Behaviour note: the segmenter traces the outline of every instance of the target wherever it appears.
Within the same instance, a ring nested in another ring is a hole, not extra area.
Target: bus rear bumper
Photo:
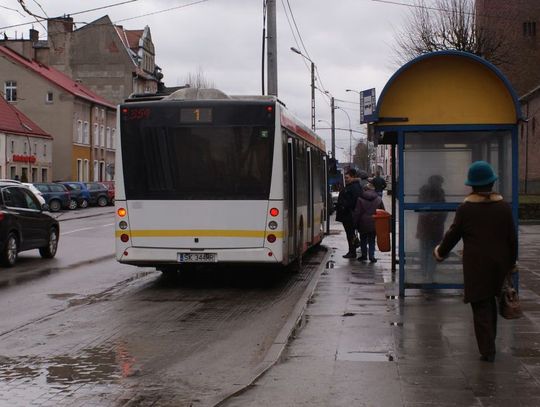
[[[155,266],[164,265],[183,264],[179,259],[179,253],[202,254],[211,253],[215,254],[215,263],[259,263],[276,264],[281,263],[281,259],[273,252],[268,248],[253,248],[231,249],[207,249],[203,251],[191,251],[188,249],[162,249],[135,247],[128,247],[121,253],[117,253],[116,259],[121,263],[140,266]]]

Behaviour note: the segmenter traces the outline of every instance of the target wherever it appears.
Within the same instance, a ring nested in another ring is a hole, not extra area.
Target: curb
[[[254,374],[244,380],[243,383],[238,383],[239,388],[224,396],[221,396],[219,401],[211,402],[211,407],[217,407],[221,406],[232,398],[244,392],[251,386],[281,359],[285,349],[291,339],[295,334],[304,324],[304,315],[308,305],[309,301],[314,294],[320,278],[323,273],[330,258],[335,250],[327,246],[321,245],[326,248],[326,253],[322,258],[321,263],[310,282],[297,302],[274,341],[267,352],[263,360],[254,371]]]
[[[54,218],[60,222],[78,219],[88,218],[106,215],[110,214],[114,214],[114,209],[111,210],[113,211],[109,211],[97,213],[87,214],[79,216],[75,216],[64,218],[61,216],[63,213],[59,216]],[[66,213],[70,213],[68,212],[63,212]]]

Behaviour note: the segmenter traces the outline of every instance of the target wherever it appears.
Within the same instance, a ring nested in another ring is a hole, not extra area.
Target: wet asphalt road
[[[247,381],[260,370],[265,355],[300,297],[319,268],[324,255],[323,249],[312,253],[300,272],[252,268],[201,269],[168,279],[152,269],[120,265],[114,260],[113,217],[110,211],[100,216],[62,221],[60,249],[56,259],[44,262],[36,252],[22,253],[18,265],[12,270],[0,269],[0,406],[192,406],[212,405]]]

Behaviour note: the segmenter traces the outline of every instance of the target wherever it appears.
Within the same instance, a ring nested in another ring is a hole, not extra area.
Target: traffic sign
[[[366,90],[360,92],[360,123],[367,123],[375,121],[376,96],[375,88],[370,89]]]

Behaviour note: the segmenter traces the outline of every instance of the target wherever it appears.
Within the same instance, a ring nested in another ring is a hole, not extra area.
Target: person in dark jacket
[[[371,263],[375,263],[377,260],[375,257],[375,240],[376,236],[375,227],[375,223],[373,216],[376,212],[377,209],[384,209],[384,205],[380,196],[376,193],[372,184],[368,183],[364,188],[362,194],[358,197],[353,216],[355,226],[360,234],[360,240],[361,256],[357,259],[360,261],[366,261],[369,254],[369,259]]]
[[[376,193],[381,197],[383,196],[383,192],[387,185],[386,181],[381,177],[380,172],[376,172],[376,174],[373,178],[371,182],[373,185]]]
[[[484,161],[476,161],[470,166],[465,184],[472,187],[472,192],[458,208],[453,222],[442,241],[434,250],[434,256],[439,262],[445,259],[459,240],[463,238],[464,303],[471,303],[476,338],[482,361],[494,362],[495,357],[495,342],[497,327],[497,309],[496,298],[500,293],[505,277],[515,266],[517,255],[517,235],[511,208],[501,195],[492,191],[493,184],[498,178],[489,164]]]
[[[356,249],[355,242],[356,232],[354,227],[352,214],[357,200],[362,190],[361,184],[356,170],[352,168],[347,170],[344,176],[346,186],[339,194],[336,209],[336,220],[342,222],[347,237],[348,245],[348,252],[342,257],[347,258],[356,258]]]
[[[433,277],[436,267],[436,261],[433,256],[433,250],[437,244],[441,241],[444,235],[444,227],[447,216],[447,212],[443,211],[437,211],[433,212],[423,212],[419,213],[416,233],[416,238],[419,239],[420,249],[420,263],[423,274],[424,282],[433,283]],[[438,175],[430,175],[426,184],[420,188],[418,200],[419,203],[443,203],[446,201],[445,196],[445,192],[442,187],[444,180],[442,176]]]

